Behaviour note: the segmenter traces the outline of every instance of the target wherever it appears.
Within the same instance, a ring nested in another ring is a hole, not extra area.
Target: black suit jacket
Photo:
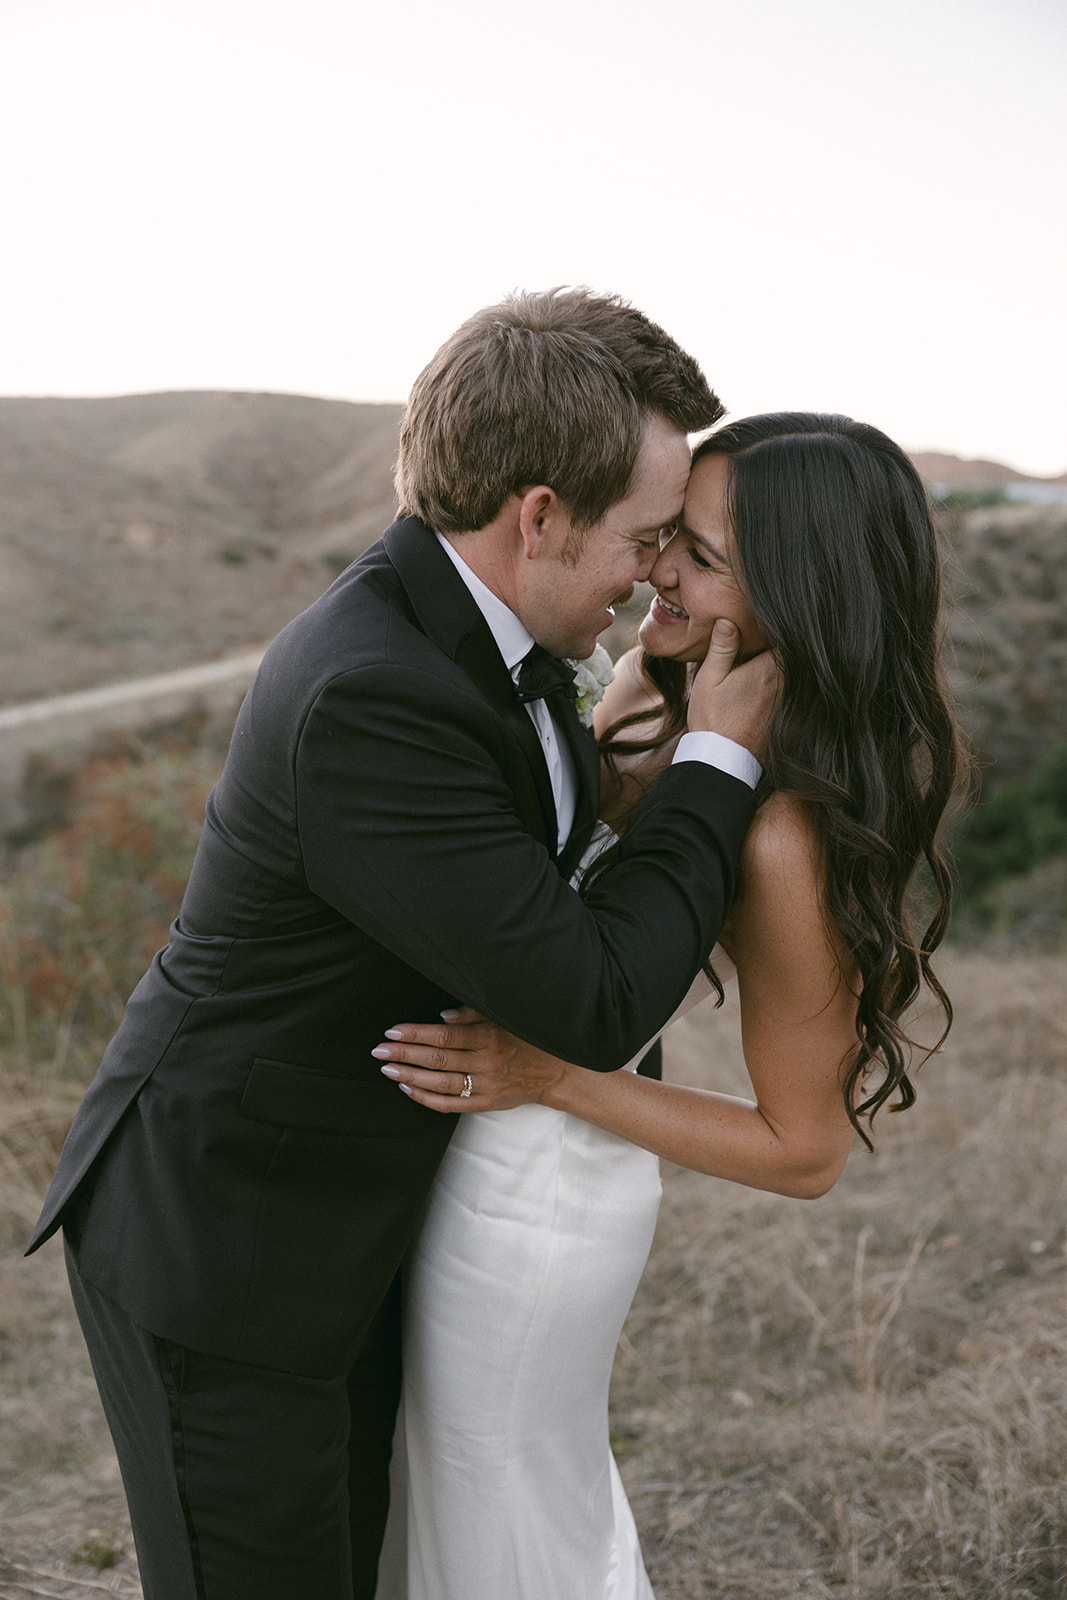
[[[661,777],[614,865],[583,902],[566,883],[592,832],[598,799],[596,745],[568,709],[568,728],[581,785],[574,828],[562,859],[556,860],[556,815],[537,737],[482,616],[429,529],[404,518],[273,642],[241,709],[223,774],[211,796],[191,878],[169,941],[139,985],[74,1122],[30,1250],[66,1220],[77,1245],[81,1274],[149,1330],[203,1351],[300,1373],[331,1375],[348,1365],[405,1249],[454,1120],[417,1107],[386,1080],[369,1052],[394,1022],[435,1019],[442,1006],[462,999],[554,1054],[606,1071],[629,1059],[673,1011],[714,941],[733,896],[735,864],[753,803],[746,785],[699,763],[678,764]]]

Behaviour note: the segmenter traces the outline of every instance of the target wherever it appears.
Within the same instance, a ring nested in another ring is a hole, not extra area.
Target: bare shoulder
[[[746,836],[742,857],[743,873],[746,883],[755,880],[784,888],[789,881],[798,880],[815,884],[820,876],[821,852],[819,834],[809,812],[795,796],[775,791],[759,808]]]
[[[741,946],[764,948],[780,939],[785,947],[796,948],[797,942],[821,945],[825,939],[822,916],[822,860],[818,830],[804,806],[793,796],[775,792],[759,808],[747,834],[742,853],[740,892],[728,922],[726,934]]]
[[[795,796],[775,793],[760,807],[746,837],[742,855],[741,889],[727,925],[727,936],[736,943],[739,968],[748,955],[780,983],[789,978],[814,985],[820,974],[852,973],[854,965],[835,928],[827,918],[825,902],[825,845],[810,812]]]

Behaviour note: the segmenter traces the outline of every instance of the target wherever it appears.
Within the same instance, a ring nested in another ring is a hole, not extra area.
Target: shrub
[[[1052,744],[1028,778],[1009,779],[976,807],[957,832],[954,848],[962,889],[970,894],[1003,875],[1025,873],[1044,860],[1067,851],[1067,741]]]
[[[20,1067],[61,1058],[74,1066],[98,1048],[119,1022],[126,997],[161,944],[176,913],[198,839],[205,796],[217,772],[218,756],[205,751],[96,760],[87,766],[76,781],[67,824],[20,854],[0,891],[0,1048]]]
[[[1010,778],[984,799],[957,828],[952,843],[960,885],[962,918],[986,926],[996,923],[1005,931],[1023,916],[1057,924],[1062,920],[1062,896],[1055,864],[1067,856],[1067,741],[1052,743],[1028,777]]]

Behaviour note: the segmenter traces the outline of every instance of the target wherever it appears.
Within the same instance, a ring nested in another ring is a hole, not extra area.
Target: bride
[[[608,1442],[607,1397],[614,1348],[650,1246],[660,1193],[657,1157],[755,1187],[805,1199],[826,1193],[880,1106],[903,1110],[914,1102],[902,1016],[925,982],[951,1022],[951,1006],[929,963],[946,927],[950,888],[936,833],[962,767],[954,722],[939,672],[939,573],[936,540],[923,487],[906,455],[878,430],[835,415],[782,414],[739,420],[697,448],[682,517],[650,575],[657,597],[595,714],[603,761],[603,820],[623,834],[684,729],[687,687],[719,617],[737,624],[743,655],[773,649],[785,681],[742,865],[742,888],[720,940],[682,1009],[736,977],[751,1100],[658,1082],[628,1070],[604,1075],[551,1058],[464,1009],[439,1026],[399,1025],[375,1053],[403,1092],[436,1111],[468,1111],[443,1160],[405,1277],[404,1395],[395,1444],[394,1497],[378,1600],[652,1600],[637,1537]],[[912,930],[911,885],[925,860],[930,904],[926,931]],[[581,890],[596,902],[596,863]]]

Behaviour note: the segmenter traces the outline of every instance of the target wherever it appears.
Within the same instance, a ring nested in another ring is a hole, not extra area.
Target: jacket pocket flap
[[[241,1111],[251,1118],[280,1126],[322,1133],[385,1135],[401,1131],[389,1126],[390,1118],[382,1126],[385,1097],[377,1084],[265,1058],[254,1058],[240,1102]]]

